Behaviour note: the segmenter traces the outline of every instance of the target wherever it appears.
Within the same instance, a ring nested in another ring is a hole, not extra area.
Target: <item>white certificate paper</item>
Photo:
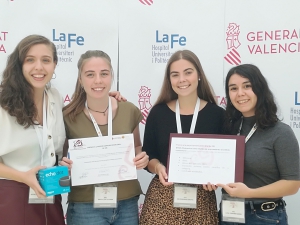
[[[235,182],[236,143],[236,139],[199,138],[177,137],[171,138],[168,169],[168,182],[196,184],[207,184],[209,181],[211,184]]]
[[[128,180],[137,179],[137,172],[133,160],[135,156],[135,151],[133,134],[124,134],[120,135],[106,136],[99,137],[76,139],[69,139],[69,156],[73,163],[71,172],[72,186],[104,183]]]

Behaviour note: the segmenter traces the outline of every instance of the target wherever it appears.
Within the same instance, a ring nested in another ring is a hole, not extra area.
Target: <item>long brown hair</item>
[[[172,88],[170,78],[170,68],[173,62],[183,59],[188,61],[193,64],[193,65],[197,71],[200,80],[198,83],[197,91],[198,97],[209,102],[216,104],[215,98],[214,97],[213,90],[206,77],[200,62],[197,56],[192,52],[188,50],[179,50],[172,55],[169,60],[166,67],[163,84],[158,98],[155,104],[166,103],[170,102],[170,101],[178,98],[178,96]]]
[[[12,53],[8,56],[7,63],[2,75],[3,77],[2,81],[0,85],[0,103],[1,107],[7,111],[11,116],[15,116],[18,123],[26,128],[34,124],[34,120],[37,115],[37,109],[34,103],[33,96],[33,90],[32,86],[28,83],[23,74],[22,69],[23,64],[26,56],[31,47],[38,44],[44,44],[48,46],[52,49],[53,57],[53,61],[57,64],[57,53],[55,45],[47,38],[43,36],[39,35],[29,35],[20,41]]]
[[[64,115],[68,115],[71,120],[71,121],[75,121],[76,115],[80,113],[80,112],[84,110],[86,98],[86,93],[83,88],[80,81],[81,78],[80,78],[83,66],[84,65],[86,61],[93,57],[99,57],[105,59],[110,67],[111,67],[111,74],[113,77],[113,71],[110,58],[105,52],[98,50],[89,50],[82,54],[77,64],[78,70],[78,76],[75,88],[75,90],[72,96],[71,101],[68,105],[64,107],[63,111]]]

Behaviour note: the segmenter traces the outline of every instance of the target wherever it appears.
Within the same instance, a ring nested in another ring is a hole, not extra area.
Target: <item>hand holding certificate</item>
[[[169,157],[168,168],[168,181],[177,183],[200,184],[205,184],[210,183],[214,184],[221,183],[228,183],[232,182],[243,181],[244,163],[245,138],[243,136],[223,135],[190,134],[189,134],[170,134],[170,141]]]
[[[137,175],[136,168],[133,162],[135,155],[135,151],[133,134],[124,134],[120,135],[106,136],[99,137],[76,139],[69,139],[69,150],[70,158],[73,162],[71,175],[72,179],[72,186],[104,183],[128,180],[137,179]]]

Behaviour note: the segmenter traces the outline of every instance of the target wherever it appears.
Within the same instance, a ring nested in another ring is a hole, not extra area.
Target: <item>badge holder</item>
[[[28,203],[31,204],[54,204],[54,196],[51,196],[43,198],[38,198],[38,197],[32,188],[29,188],[29,194]]]
[[[222,194],[222,204],[221,208],[222,218],[221,218],[223,222],[243,223],[245,223],[245,199],[239,198],[230,197],[228,194]]]
[[[174,207],[183,208],[197,208],[197,187],[193,187],[187,184],[174,184],[174,197],[173,195],[174,200],[173,205]]]
[[[94,203],[93,207],[96,208],[116,208],[117,206],[117,183],[105,183],[103,184],[96,184],[94,187]]]

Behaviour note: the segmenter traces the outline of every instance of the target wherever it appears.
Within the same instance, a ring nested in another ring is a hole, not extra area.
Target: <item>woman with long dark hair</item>
[[[229,101],[226,108],[227,126],[227,131],[232,134],[245,135],[246,141],[244,179],[244,183],[219,184],[217,185],[223,188],[224,196],[226,196],[226,192],[237,200],[240,198],[245,199],[245,224],[249,225],[264,224],[288,224],[283,197],[289,195],[295,194],[298,190],[300,183],[300,174],[299,147],[298,142],[292,130],[288,125],[281,122],[277,116],[277,107],[272,93],[265,78],[256,66],[249,64],[243,64],[230,69],[227,75],[225,85],[226,96]],[[224,206],[220,212],[220,220],[225,220],[226,215]],[[239,224],[233,222],[221,222],[222,225],[228,225]]]
[[[50,40],[45,37],[38,35],[31,35],[22,39],[8,58],[6,66],[4,70],[0,90],[0,134],[1,138],[0,145],[0,224],[10,225],[23,224],[34,224],[65,225],[60,195],[55,196],[46,200],[45,193],[39,184],[36,175],[40,169],[53,166],[57,163],[57,159],[61,159],[65,137],[65,129],[63,121],[62,111],[63,103],[62,98],[56,89],[50,88],[49,83],[53,75],[57,62],[57,54],[55,46]],[[30,204],[33,202],[40,202],[39,204]],[[43,203],[44,200],[52,204]]]

